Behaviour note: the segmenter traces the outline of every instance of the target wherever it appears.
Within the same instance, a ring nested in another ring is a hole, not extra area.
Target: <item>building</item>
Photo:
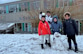
[[[56,8],[63,7],[67,6],[78,5],[78,0],[23,0],[19,1],[9,3],[1,4],[0,5],[0,23],[15,23],[14,28],[14,32],[17,33],[37,33],[37,30],[38,22],[36,22],[34,21],[38,20],[38,15],[40,11],[48,10],[52,8]]]
[[[76,0],[75,3],[76,1],[76,5],[82,5],[83,4],[83,0]]]

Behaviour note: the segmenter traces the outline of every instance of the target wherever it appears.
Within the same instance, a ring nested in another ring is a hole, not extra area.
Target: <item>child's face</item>
[[[58,19],[54,18],[54,22],[57,22],[57,20]]]
[[[52,14],[48,13],[46,14],[49,16]]]
[[[67,15],[66,14],[65,19],[69,20],[67,19],[71,18]]]
[[[41,20],[44,21],[45,21],[45,17],[42,17]]]

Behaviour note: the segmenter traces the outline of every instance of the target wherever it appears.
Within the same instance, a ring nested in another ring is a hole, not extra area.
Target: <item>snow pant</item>
[[[76,39],[75,35],[67,35],[68,39],[69,48],[71,48],[71,39],[74,43],[75,49],[77,49],[77,46]]]
[[[50,35],[41,35],[41,44],[45,44],[45,43],[47,39],[47,43],[50,43]]]

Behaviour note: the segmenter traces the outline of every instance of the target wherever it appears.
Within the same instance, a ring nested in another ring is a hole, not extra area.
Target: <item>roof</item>
[[[16,23],[0,23],[0,30],[5,30],[9,28],[15,24]]]

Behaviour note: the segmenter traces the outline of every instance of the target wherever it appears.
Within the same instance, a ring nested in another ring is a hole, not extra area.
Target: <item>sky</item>
[[[9,2],[20,1],[18,0],[0,0],[0,4],[9,3]]]

